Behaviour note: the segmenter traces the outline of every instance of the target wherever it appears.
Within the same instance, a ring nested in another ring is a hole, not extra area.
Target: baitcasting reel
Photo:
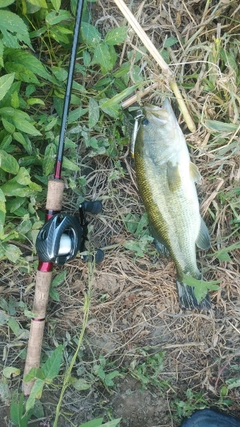
[[[36,248],[39,259],[43,262],[50,262],[62,265],[75,257],[78,251],[83,252],[85,251],[85,243],[88,239],[87,234],[88,231],[87,226],[88,224],[85,213],[88,212],[94,214],[100,213],[102,209],[102,205],[100,201],[88,202],[84,201],[79,207],[79,217],[60,213],[53,215],[44,225],[37,236],[36,243]],[[103,260],[104,254],[102,250],[98,249],[93,257],[97,264]],[[85,262],[89,260],[88,256],[82,255],[82,258]]]

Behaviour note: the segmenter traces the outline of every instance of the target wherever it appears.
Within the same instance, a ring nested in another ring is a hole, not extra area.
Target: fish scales
[[[202,276],[198,269],[196,259],[196,243],[207,249],[209,245],[209,236],[199,212],[199,204],[194,182],[200,177],[197,169],[191,162],[184,137],[168,100],[166,100],[162,108],[150,106],[143,109],[144,117],[138,131],[134,153],[136,174],[139,191],[146,209],[155,240],[163,244],[168,250],[175,263],[177,271],[177,282],[180,304],[184,308],[191,309],[195,307],[209,308],[209,304],[206,299],[199,305],[194,295],[193,288],[186,285],[182,282],[184,273],[201,280]]]

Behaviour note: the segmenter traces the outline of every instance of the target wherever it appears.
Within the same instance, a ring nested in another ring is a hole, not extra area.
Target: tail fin
[[[208,295],[199,303],[196,298],[194,292],[194,287],[192,286],[187,285],[183,282],[178,280],[176,281],[180,307],[183,309],[188,310],[192,310],[196,308],[200,310],[204,310],[208,311],[211,309],[211,305],[210,300]]]

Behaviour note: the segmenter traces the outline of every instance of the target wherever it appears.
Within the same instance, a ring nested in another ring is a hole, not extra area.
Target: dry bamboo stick
[[[123,0],[114,0],[116,4],[133,29],[141,40],[142,42],[156,61],[159,66],[161,67],[163,75],[167,78],[170,86],[175,95],[181,111],[188,127],[191,132],[194,132],[196,129],[195,125],[189,113],[180,91],[175,80],[175,78],[167,63],[164,60],[145,32],[135,18]]]

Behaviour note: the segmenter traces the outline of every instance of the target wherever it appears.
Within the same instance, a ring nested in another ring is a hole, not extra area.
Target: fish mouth
[[[146,118],[150,119],[154,117],[154,118],[158,119],[161,123],[161,124],[165,124],[168,122],[169,118],[169,113],[166,108],[160,108],[160,107],[148,104],[146,104],[143,108],[143,112]]]

